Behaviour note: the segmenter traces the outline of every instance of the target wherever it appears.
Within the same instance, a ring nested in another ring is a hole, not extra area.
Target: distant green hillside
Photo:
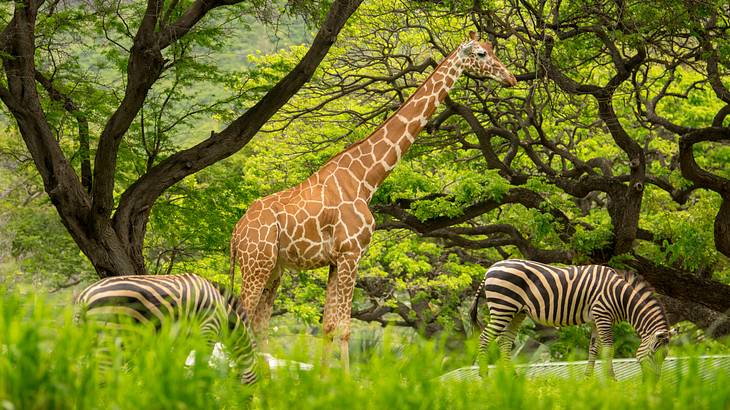
[[[292,19],[283,15],[278,23],[272,25],[264,24],[249,17],[249,25],[236,28],[227,41],[223,49],[210,57],[220,70],[226,72],[238,72],[255,66],[248,56],[271,54],[288,48],[292,46],[310,43],[314,33],[307,28],[305,23],[300,19]],[[186,147],[193,145],[201,139],[209,135],[211,130],[219,130],[225,123],[212,118],[197,121],[197,126],[191,129],[190,133],[174,135],[173,141],[181,146]],[[230,94],[230,90],[222,86],[200,85],[199,97],[203,100],[213,101],[222,96]]]

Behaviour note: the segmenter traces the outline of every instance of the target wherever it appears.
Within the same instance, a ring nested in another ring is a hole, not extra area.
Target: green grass
[[[185,368],[184,363],[190,350],[205,351],[205,344],[196,334],[181,338],[178,327],[168,328],[156,335],[144,330],[125,340],[124,350],[97,337],[97,330],[88,325],[75,326],[71,309],[53,307],[44,296],[21,296],[11,293],[1,293],[0,306],[0,409],[81,409],[240,408],[248,406],[265,409],[326,408],[368,409],[372,408],[457,409],[461,408],[510,409],[627,409],[727,409],[730,405],[729,375],[727,371],[715,373],[710,381],[701,381],[697,369],[690,367],[675,386],[668,383],[645,384],[638,380],[615,382],[592,379],[561,380],[553,379],[525,379],[507,367],[494,370],[486,381],[441,383],[437,377],[449,370],[470,364],[474,348],[471,342],[464,351],[448,352],[438,343],[420,342],[396,349],[387,332],[377,353],[356,357],[350,377],[334,367],[323,376],[317,367],[312,372],[278,371],[273,379],[263,381],[253,388],[244,387],[225,369],[210,368],[202,359],[192,368]],[[318,363],[319,345],[303,337],[283,345],[280,340],[272,343],[278,355],[296,360]],[[111,356],[110,368],[101,370],[97,362]],[[110,356],[95,354],[101,344],[112,350]]]

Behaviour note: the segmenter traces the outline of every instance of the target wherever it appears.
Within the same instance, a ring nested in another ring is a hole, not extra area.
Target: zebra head
[[[631,289],[626,306],[626,318],[641,337],[641,342],[635,356],[643,368],[645,376],[652,373],[658,378],[663,361],[666,356],[671,333],[664,308],[660,302],[654,295],[654,289],[639,275],[629,271],[618,272],[626,281]]]
[[[670,339],[671,332],[669,330],[661,329],[642,338],[642,340],[636,354],[637,359],[641,365],[644,376],[651,375],[658,379],[661,372],[661,368],[668,351],[668,346]]]
[[[642,340],[639,351],[643,350],[640,348],[643,347],[647,354],[648,355],[656,354],[658,352],[665,351],[669,343],[670,337],[670,331],[661,329],[655,332]],[[638,357],[638,351],[637,354]]]

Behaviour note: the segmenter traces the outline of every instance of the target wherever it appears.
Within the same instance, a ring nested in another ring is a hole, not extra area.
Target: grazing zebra
[[[508,359],[519,324],[528,316],[535,322],[550,326],[564,326],[593,323],[586,375],[593,372],[599,345],[606,350],[609,377],[615,378],[611,361],[613,338],[612,325],[626,319],[639,334],[641,341],[636,356],[645,371],[652,370],[658,376],[661,363],[657,363],[654,353],[668,343],[670,335],[669,327],[663,307],[653,295],[653,289],[638,275],[628,272],[620,273],[611,268],[598,265],[572,266],[563,268],[530,261],[514,259],[497,262],[487,270],[484,280],[480,285],[470,312],[472,323],[481,327],[477,317],[478,301],[484,294],[490,311],[489,322],[480,335],[478,363],[483,364],[490,344],[497,336],[501,354]]]
[[[76,298],[75,303],[81,306],[78,318],[95,321],[114,327],[124,321],[154,325],[159,330],[162,322],[167,320],[196,319],[201,327],[201,333],[212,343],[219,337],[225,334],[230,343],[229,350],[244,383],[251,384],[257,380],[257,363],[255,353],[255,346],[243,307],[237,296],[220,285],[193,274],[181,275],[144,275],[112,277],[101,280],[85,288]]]

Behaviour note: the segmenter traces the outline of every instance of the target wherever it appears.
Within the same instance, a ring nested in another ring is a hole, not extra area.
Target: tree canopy
[[[378,231],[361,266],[353,318],[414,327],[431,336],[447,328],[464,333],[461,317],[465,299],[473,293],[487,265],[510,256],[563,264],[599,263],[637,270],[657,288],[675,320],[687,318],[706,328],[730,308],[730,83],[729,7],[726,3],[583,1],[432,2],[375,0],[363,2],[334,2],[320,24],[316,2],[302,9],[320,30],[310,46],[291,45],[273,53],[252,53],[247,64],[229,71],[224,55],[247,36],[239,29],[228,33],[225,24],[253,15],[265,20],[266,8],[210,2],[159,2],[161,16],[145,31],[150,4],[123,3],[119,12],[47,4],[37,9],[6,6],[3,58],[6,77],[0,94],[13,120],[4,141],[4,169],[23,169],[23,176],[1,175],[11,183],[5,213],[14,219],[4,224],[14,239],[7,246],[24,261],[23,269],[72,275],[78,259],[40,191],[46,191],[66,227],[99,273],[196,271],[215,276],[227,272],[227,247],[233,225],[253,200],[300,182],[347,145],[365,137],[409,96],[433,68],[475,29],[494,44],[498,56],[520,80],[517,87],[508,89],[494,83],[464,76],[405,157],[375,194],[371,207],[378,220]],[[276,309],[316,322],[321,314],[326,271],[285,274]],[[133,267],[101,265],[83,246],[76,229],[86,235],[115,235]],[[199,5],[214,6],[186,33],[171,29]],[[38,187],[34,170],[24,166],[31,155],[45,186]],[[59,245],[38,250],[46,242]],[[27,147],[16,144],[21,135]]]

